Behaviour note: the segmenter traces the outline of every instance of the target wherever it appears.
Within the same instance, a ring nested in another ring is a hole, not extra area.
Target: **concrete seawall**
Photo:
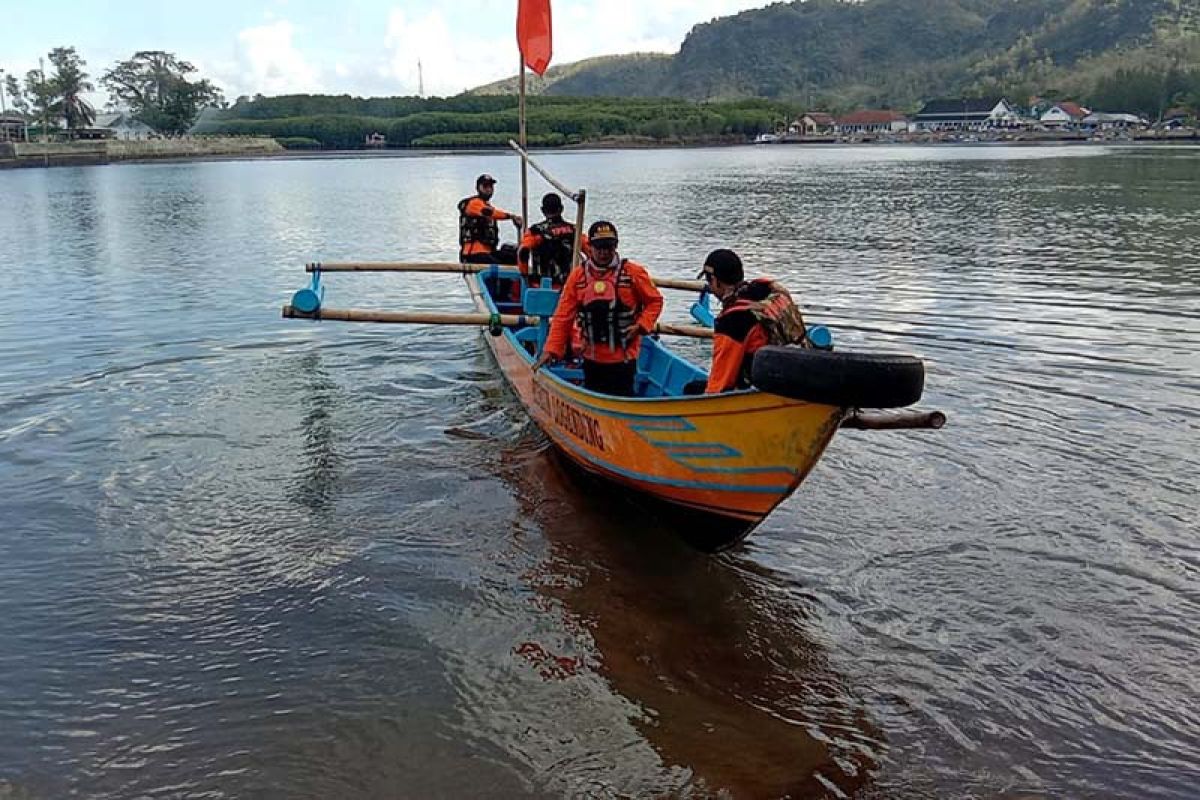
[[[159,139],[142,141],[120,140],[65,142],[18,142],[0,143],[0,167],[29,167],[104,164],[116,162],[167,159],[184,159],[216,157],[250,157],[283,153],[285,149],[270,137],[198,137],[175,139]]]

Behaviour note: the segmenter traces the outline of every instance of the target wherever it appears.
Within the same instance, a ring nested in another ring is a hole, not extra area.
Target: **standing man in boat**
[[[708,254],[700,275],[708,284],[712,293],[722,304],[722,309],[714,323],[713,358],[705,393],[715,393],[751,387],[750,375],[754,352],[766,345],[789,345],[810,346],[801,313],[785,287],[768,277],[746,282],[741,258],[731,249],[717,249]]]
[[[644,266],[620,257],[617,251],[618,235],[614,224],[606,221],[595,221],[587,231],[592,251],[590,257],[585,256],[566,278],[542,353],[534,364],[534,370],[563,357],[577,321],[583,334],[583,358],[584,388],[600,393],[625,397],[633,397],[637,362],[641,338],[653,330],[663,307],[663,299]]]
[[[560,289],[572,266],[572,256],[575,226],[563,219],[563,205],[561,197],[557,193],[551,192],[542,197],[541,210],[545,217],[543,221],[530,226],[525,231],[518,254],[518,258],[521,274],[539,280],[549,278],[551,288]],[[589,242],[586,234],[581,237],[581,252],[586,255],[589,251]]]
[[[497,220],[511,220],[519,230],[524,224],[522,217],[495,207],[491,203],[496,181],[490,174],[482,174],[476,180],[476,195],[465,198],[458,203],[459,221],[460,261],[466,263],[506,264],[513,265],[517,263],[515,247],[508,244],[500,246]]]

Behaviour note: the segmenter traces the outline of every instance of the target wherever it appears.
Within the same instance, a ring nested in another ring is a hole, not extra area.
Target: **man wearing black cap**
[[[663,306],[663,299],[644,266],[620,257],[616,250],[618,239],[616,227],[608,221],[597,221],[590,226],[588,233],[592,253],[571,271],[564,283],[543,350],[534,366],[535,370],[549,363],[563,358],[574,327],[578,323],[583,336],[583,358],[584,388],[600,393],[626,397],[634,397],[637,360],[641,337],[654,329]]]
[[[785,287],[768,277],[746,282],[741,260],[733,250],[719,249],[708,254],[700,275],[708,284],[711,291],[722,303],[722,309],[714,324],[713,360],[704,393],[716,393],[750,387],[750,371],[754,353],[765,345],[794,345],[808,346],[806,330],[799,310]]]
[[[542,197],[541,208],[545,218],[542,222],[529,226],[525,231],[518,254],[518,259],[521,273],[538,280],[548,277],[551,287],[557,289],[561,287],[572,266],[572,260],[575,225],[562,219],[563,205],[561,197],[557,193],[551,192]],[[588,237],[584,233],[581,237],[581,252],[586,255],[589,251]]]
[[[490,203],[496,180],[486,172],[478,177],[476,183],[476,195],[465,198],[458,203],[459,219],[460,262],[516,265],[516,248],[511,245],[500,246],[497,220],[511,220],[519,230],[523,225],[522,217],[495,207]]]

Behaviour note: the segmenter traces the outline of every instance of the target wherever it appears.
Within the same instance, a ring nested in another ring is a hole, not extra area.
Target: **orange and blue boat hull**
[[[590,392],[546,370],[532,371],[533,357],[510,330],[501,335],[486,337],[504,375],[538,426],[567,458],[586,471],[673,506],[697,512],[715,524],[705,540],[715,550],[740,540],[796,489],[819,460],[846,412],[840,407],[803,402],[753,390],[715,395],[639,398],[620,398]],[[476,281],[467,279],[479,310],[494,311]]]

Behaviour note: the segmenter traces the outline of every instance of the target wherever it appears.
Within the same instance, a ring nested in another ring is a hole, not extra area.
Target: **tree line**
[[[164,51],[139,51],[129,59],[118,62],[100,75],[99,82],[109,93],[111,106],[128,109],[131,115],[160,133],[177,134],[187,132],[203,107],[223,103],[223,93],[208,80],[194,77],[196,69],[192,64]],[[54,123],[61,123],[72,135],[95,124],[96,110],[83,96],[95,90],[84,60],[73,47],[57,47],[46,56],[52,68],[49,75],[43,65],[27,71],[22,82],[13,74],[5,76],[5,89],[15,109],[25,118],[39,123],[44,133]]]
[[[206,121],[200,132],[239,135],[260,135],[292,140],[302,147],[313,141],[326,148],[344,149],[362,147],[369,134],[383,134],[389,147],[466,146],[502,146],[518,132],[517,99],[511,96],[479,96],[465,94],[449,98],[353,98],[346,96],[296,95],[268,98],[241,98],[216,119]],[[613,137],[645,137],[656,140],[701,140],[729,136],[745,137],[769,131],[798,113],[793,104],[758,100],[717,103],[701,103],[678,99],[530,97],[527,110],[527,131],[529,144],[552,146]]]

